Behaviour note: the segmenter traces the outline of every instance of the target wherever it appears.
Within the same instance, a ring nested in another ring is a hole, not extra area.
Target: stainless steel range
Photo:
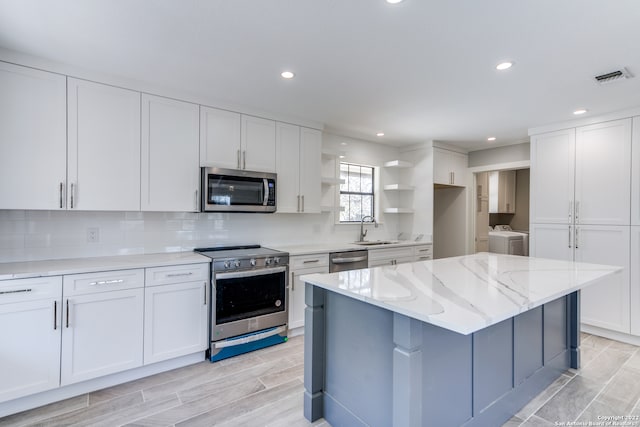
[[[288,272],[289,254],[255,245],[247,246],[204,248],[194,250],[212,259],[211,287],[210,346],[209,357],[212,362],[283,342],[287,340],[288,302]]]

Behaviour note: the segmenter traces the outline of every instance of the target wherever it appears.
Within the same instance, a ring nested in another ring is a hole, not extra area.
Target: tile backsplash
[[[240,244],[260,244],[267,246],[335,242],[352,242],[358,237],[359,225],[336,225],[332,214],[278,214],[115,212],[43,211],[0,210],[0,262],[12,262],[83,257],[184,251],[199,247]],[[370,226],[369,239],[382,239],[397,235],[397,223],[388,222],[375,229]],[[88,242],[88,229],[98,229],[97,242]]]

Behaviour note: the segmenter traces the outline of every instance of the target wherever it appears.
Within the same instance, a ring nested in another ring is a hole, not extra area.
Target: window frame
[[[338,164],[338,172],[341,177],[342,165],[354,166],[362,168],[366,168],[371,170],[371,192],[342,191],[340,183],[337,194],[339,207],[337,224],[356,224],[361,222],[361,219],[345,221],[341,220],[341,198],[342,194],[349,195],[371,196],[371,216],[375,218],[376,206],[376,167],[364,164],[340,161]]]

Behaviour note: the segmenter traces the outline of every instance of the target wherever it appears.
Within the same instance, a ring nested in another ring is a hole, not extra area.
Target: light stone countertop
[[[324,253],[359,250],[372,250],[390,248],[407,247],[433,244],[428,241],[423,241],[403,240],[396,243],[372,246],[358,245],[352,242],[340,243],[324,243],[297,245],[265,245],[266,247],[287,252],[292,256],[317,254]]]
[[[478,254],[327,274],[302,275],[302,280],[325,289],[465,335],[475,332],[590,285],[609,275],[621,273],[622,267],[488,253]]]
[[[0,280],[62,275],[113,270],[129,269],[201,263],[210,263],[211,259],[191,251],[184,252],[126,255],[49,260],[22,262],[0,263]]]

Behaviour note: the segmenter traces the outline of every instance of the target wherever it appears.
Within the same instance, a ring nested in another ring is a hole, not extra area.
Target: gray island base
[[[578,368],[580,363],[579,299],[580,289],[620,270],[615,267],[553,261],[503,255],[478,254],[457,258],[362,270],[351,272],[305,276],[305,310],[304,415],[310,422],[324,417],[332,426],[396,426],[500,426],[569,368]]]

